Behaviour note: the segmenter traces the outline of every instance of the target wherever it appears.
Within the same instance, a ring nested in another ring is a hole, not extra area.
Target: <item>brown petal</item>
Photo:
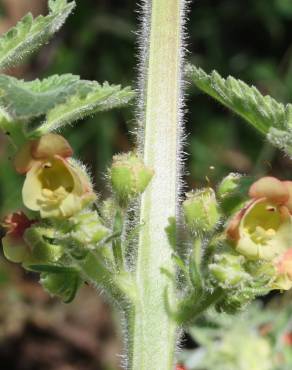
[[[18,151],[15,157],[14,162],[14,166],[17,172],[21,174],[28,172],[35,162],[36,161],[32,158],[31,151],[32,141],[28,141],[30,142],[25,143]]]
[[[277,204],[284,204],[288,201],[289,197],[289,192],[287,188],[283,182],[273,177],[266,177],[261,178],[257,181],[250,187],[249,192],[249,197],[257,199],[265,197],[268,200]]]
[[[67,158],[73,155],[73,151],[70,145],[67,140],[63,137],[57,134],[49,133],[32,142],[32,148],[31,152],[34,159],[45,159],[53,157],[55,154],[63,158]]]

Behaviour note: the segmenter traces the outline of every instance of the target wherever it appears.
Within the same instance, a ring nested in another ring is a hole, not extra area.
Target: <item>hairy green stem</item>
[[[121,236],[123,228],[124,217],[121,212],[122,211],[117,211],[114,219],[113,232],[114,233],[119,233],[120,235],[113,239],[112,244],[113,253],[117,269],[119,271],[124,268],[124,260],[122,246]]]
[[[173,370],[177,331],[177,325],[169,317],[165,309],[163,294],[166,287],[171,283],[161,269],[174,273],[174,266],[171,256],[172,252],[165,229],[168,225],[168,218],[176,215],[179,191],[180,151],[180,114],[182,55],[182,45],[183,0],[150,0],[145,2],[145,9],[149,11],[149,38],[144,69],[145,79],[145,86],[143,94],[144,124],[144,161],[146,165],[152,167],[155,172],[154,178],[142,197],[140,221],[145,226],[140,230],[136,273],[137,297],[134,307],[130,315],[131,319],[129,337],[129,360],[128,369],[135,370],[148,370],[152,369]],[[168,286],[170,302],[174,302],[175,298],[174,286]]]
[[[224,293],[223,289],[217,288],[212,292],[206,292],[201,295],[198,295],[198,291],[196,291],[192,294],[191,294],[179,305],[177,314],[175,314],[176,320],[179,324],[184,325],[189,325],[195,322],[198,317],[222,298]]]
[[[126,273],[127,272],[115,273],[111,272],[109,268],[102,261],[103,258],[97,254],[90,252],[86,257],[86,258],[76,263],[77,267],[86,281],[90,282],[94,286],[100,289],[100,288],[106,291],[113,300],[118,304],[120,304],[122,300],[127,299],[127,301],[134,300],[136,295],[136,291],[134,283],[130,274]]]

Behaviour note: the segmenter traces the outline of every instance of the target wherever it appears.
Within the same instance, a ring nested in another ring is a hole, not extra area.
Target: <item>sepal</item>
[[[205,188],[194,192],[186,193],[186,199],[183,203],[183,208],[186,225],[192,234],[208,233],[215,229],[219,221],[221,216],[218,204],[214,190],[210,188]]]
[[[82,283],[82,280],[77,272],[63,272],[55,273],[41,273],[41,277],[40,281],[42,285],[46,291],[53,296],[57,296],[62,299],[66,303],[70,303],[74,299],[77,292]]]

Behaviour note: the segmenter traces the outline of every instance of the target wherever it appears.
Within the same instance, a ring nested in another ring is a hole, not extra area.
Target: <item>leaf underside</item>
[[[67,0],[49,0],[49,13],[46,17],[41,15],[34,19],[30,13],[21,19],[16,26],[4,34],[0,39],[0,70],[17,65],[25,58],[45,44],[61,27],[75,6],[75,1],[68,2]]]
[[[226,79],[222,78],[215,70],[210,74],[205,73],[202,69],[189,65],[187,68],[187,73],[190,77],[193,83],[201,90],[212,97],[244,119],[255,128],[262,133],[266,135],[267,139],[275,146],[285,151],[288,155],[292,156],[292,104],[285,105],[278,102],[270,96],[261,94],[256,87],[247,85],[247,84],[230,76]]]
[[[28,82],[4,75],[0,75],[0,109],[6,116],[15,121],[27,123],[29,135],[38,136],[60,128],[77,120],[100,111],[108,110],[114,108],[125,105],[134,97],[135,93],[129,88],[122,89],[120,85],[111,85],[107,83],[101,84],[94,81],[80,80],[79,76],[68,74],[63,75],[54,75],[43,80],[36,80]],[[33,120],[34,127],[33,128],[28,124]]]

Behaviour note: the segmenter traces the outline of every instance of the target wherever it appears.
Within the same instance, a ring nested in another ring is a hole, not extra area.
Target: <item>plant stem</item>
[[[172,252],[165,230],[168,224],[168,217],[176,216],[179,191],[180,155],[180,141],[181,125],[180,118],[182,51],[182,44],[183,0],[147,0],[145,4],[145,12],[149,11],[149,37],[144,69],[145,83],[143,94],[143,119],[145,127],[144,138],[144,161],[146,165],[152,167],[155,172],[154,178],[142,197],[140,221],[144,226],[140,231],[136,271],[137,299],[131,315],[131,322],[129,336],[129,360],[128,369],[137,370],[172,370],[174,365],[174,358],[177,333],[177,325],[167,316],[163,294],[166,286],[170,284],[165,275],[161,273],[161,268],[174,272],[173,262],[171,256]],[[175,300],[174,286],[169,286],[168,290],[171,303]]]
[[[117,269],[119,271],[124,268],[124,260],[122,248],[121,235],[123,228],[124,216],[123,216],[121,211],[117,211],[115,216],[113,228],[113,233],[119,233],[121,234],[117,237],[113,239],[112,244],[113,253]]]

